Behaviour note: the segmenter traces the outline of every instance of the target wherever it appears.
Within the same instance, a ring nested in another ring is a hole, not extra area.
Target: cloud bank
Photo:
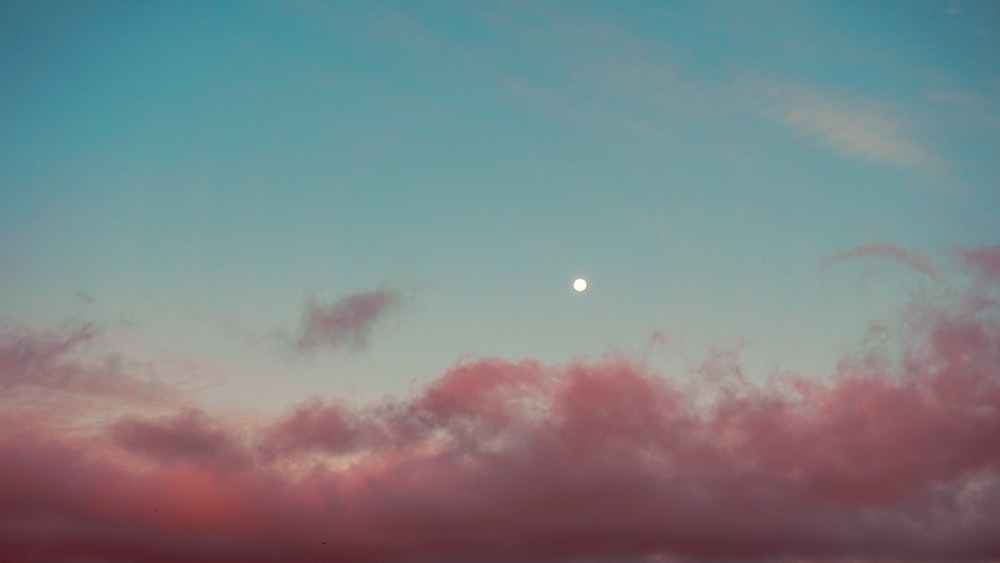
[[[228,422],[223,415],[190,410],[164,417],[124,417],[85,441],[0,428],[0,554],[8,561],[124,560],[129,561],[568,561],[591,560],[680,561],[743,560],[776,561],[986,561],[1000,559],[1000,446],[1000,308],[985,296],[997,293],[997,248],[963,251],[960,262],[975,282],[961,299],[917,304],[923,314],[908,316],[908,333],[894,350],[845,359],[835,375],[824,380],[787,372],[760,384],[747,379],[732,358],[707,358],[700,378],[684,379],[655,373],[643,362],[612,354],[598,361],[553,365],[486,358],[459,364],[412,396],[361,406],[316,398],[293,406],[279,419],[258,421],[251,429]]]

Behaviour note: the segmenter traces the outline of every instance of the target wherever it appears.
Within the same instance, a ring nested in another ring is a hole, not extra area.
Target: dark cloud
[[[323,348],[334,349],[344,348],[357,349],[366,347],[372,328],[389,313],[400,301],[400,295],[396,290],[385,288],[374,291],[354,294],[333,303],[324,305],[313,300],[306,301],[303,309],[301,330],[296,342],[296,348],[301,352],[312,352]]]
[[[199,410],[191,409],[177,415],[152,419],[132,417],[123,418],[109,427],[109,435],[125,449],[157,462],[166,464],[191,462],[218,465],[229,467],[243,465],[250,461],[239,440],[229,432],[211,422],[206,414]]]

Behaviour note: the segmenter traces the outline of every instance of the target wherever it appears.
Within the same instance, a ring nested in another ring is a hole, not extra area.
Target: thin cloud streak
[[[783,373],[760,385],[745,376],[736,358],[724,353],[708,359],[693,382],[654,373],[645,363],[612,354],[599,361],[552,365],[487,358],[459,364],[412,396],[364,406],[314,399],[292,407],[284,416],[247,430],[208,412],[187,410],[169,417],[120,419],[88,442],[0,428],[0,503],[12,516],[0,521],[0,552],[12,559],[66,561],[84,556],[148,561],[287,560],[415,561],[626,559],[848,560],[988,561],[1000,558],[1000,449],[994,444],[1000,428],[1000,310],[973,298],[997,289],[991,273],[996,249],[965,251],[963,269],[976,280],[965,299],[914,303],[924,314],[906,316],[908,328],[898,345],[875,349],[864,361],[845,361],[830,380]]]
[[[844,262],[848,260],[867,257],[891,260],[916,272],[934,277],[935,272],[930,263],[922,257],[896,245],[884,243],[862,245],[836,254],[827,259],[824,264],[828,266]]]

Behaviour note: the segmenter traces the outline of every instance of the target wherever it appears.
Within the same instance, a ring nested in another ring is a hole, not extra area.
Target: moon
[[[573,283],[573,288],[576,292],[581,293],[586,290],[588,285],[586,280],[582,278],[577,278]]]

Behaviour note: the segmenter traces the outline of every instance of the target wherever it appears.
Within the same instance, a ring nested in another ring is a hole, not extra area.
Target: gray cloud
[[[301,330],[295,342],[296,349],[300,352],[314,352],[320,349],[364,349],[367,345],[369,336],[374,326],[399,304],[401,297],[398,291],[388,288],[381,288],[370,292],[355,293],[330,304],[323,304],[311,299],[306,302],[303,309]]]

